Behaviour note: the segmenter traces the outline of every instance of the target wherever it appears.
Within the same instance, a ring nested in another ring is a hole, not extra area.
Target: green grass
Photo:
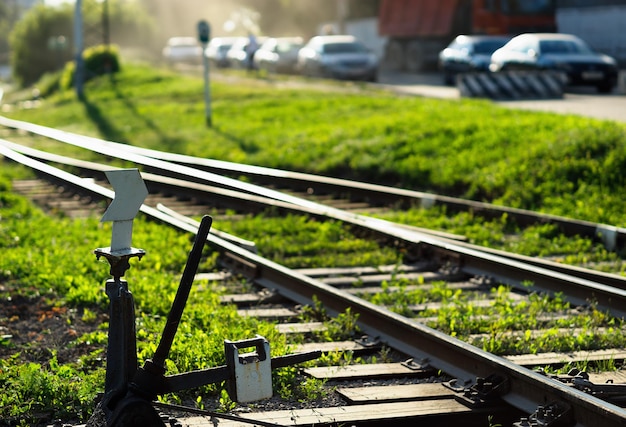
[[[405,211],[395,211],[380,215],[385,219],[396,222],[444,231],[465,236],[473,244],[535,257],[549,258],[557,262],[581,266],[588,266],[594,269],[612,273],[623,274],[626,267],[621,253],[607,251],[601,242],[578,236],[564,236],[554,224],[537,224],[525,227],[521,227],[506,215],[493,220],[487,220],[470,212],[465,212],[452,215],[447,213],[445,208],[434,207],[427,209],[413,209]]]
[[[617,225],[624,223],[626,208],[622,194],[626,161],[624,125],[576,117],[502,109],[488,102],[471,100],[451,101],[397,97],[378,91],[357,91],[358,85],[331,83],[332,90],[290,88],[284,80],[215,80],[212,84],[213,128],[206,128],[201,79],[127,63],[118,75],[89,82],[84,100],[78,102],[72,92],[59,93],[45,100],[42,108],[7,112],[9,117],[128,144],[206,157],[323,174],[440,192]],[[91,329],[71,344],[84,349],[79,360],[60,360],[52,351],[45,362],[31,354],[33,349],[14,346],[11,338],[3,338],[0,345],[6,355],[0,362],[0,388],[11,391],[1,396],[0,417],[13,424],[68,417],[84,421],[94,407],[91,400],[103,388],[104,368],[102,359],[106,341],[106,310],[109,302],[102,288],[108,276],[108,265],[96,261],[92,251],[110,241],[110,224],[100,224],[98,218],[79,220],[47,216],[11,191],[10,180],[30,173],[5,161],[0,169],[0,293],[5,303],[17,297],[67,309],[64,319],[68,326],[91,325]],[[221,221],[215,227],[255,241],[262,255],[293,267],[309,267],[392,264],[399,261],[396,254],[356,237],[338,223],[313,221],[296,215],[280,219],[268,214],[239,221]],[[155,224],[140,215],[134,227],[133,246],[146,249],[148,254],[125,274],[137,305],[137,332],[140,363],[153,352],[191,244],[191,236]],[[613,271],[621,271],[621,258],[584,239],[566,239],[549,226],[541,225],[522,231],[505,218],[488,222],[469,214],[449,215],[437,208],[385,215],[388,219],[467,235],[474,243],[577,263],[602,261]],[[168,372],[180,372],[223,364],[223,339],[238,340],[260,334],[269,339],[273,354],[284,354],[290,344],[267,323],[237,317],[234,307],[219,305],[217,295],[228,290],[204,282],[193,289],[168,365]],[[465,301],[457,300],[442,283],[435,298],[454,300],[437,326],[461,337],[490,330],[504,346],[527,352],[498,338],[498,333],[511,325],[474,322],[471,315],[477,311]],[[277,373],[274,386],[284,397],[300,400],[319,397],[321,384],[299,382],[294,368]],[[302,315],[327,320],[328,329],[318,338],[328,340],[345,338],[354,332],[356,318],[349,312],[330,322],[318,305]],[[173,401],[190,400],[200,407],[218,400],[223,410],[232,406],[221,384],[166,398]],[[408,293],[393,296],[398,312],[433,295]],[[69,148],[37,139],[32,144],[61,153]],[[355,363],[350,355],[326,357],[321,363]],[[207,271],[215,267],[215,255],[207,248],[202,268]],[[597,316],[586,320],[589,330],[608,324]],[[521,322],[525,316],[508,312],[501,318]],[[69,152],[89,158],[82,150],[71,148]],[[16,320],[2,317],[2,324]]]
[[[436,282],[425,288],[422,280],[395,279],[383,284],[382,292],[362,297],[378,305],[382,305],[405,316],[426,319],[428,326],[440,330],[494,354],[509,355],[548,352],[569,352],[581,350],[596,350],[606,348],[621,348],[625,345],[623,320],[614,318],[591,306],[584,310],[575,310],[559,294],[549,298],[545,295],[530,294],[528,300],[519,301],[513,298],[508,287],[500,285],[491,289],[491,299],[488,307],[476,305],[474,299],[486,299],[482,292],[472,292],[453,288],[446,282]],[[430,303],[440,303],[441,307],[414,312],[413,306]],[[575,334],[570,331],[575,328],[580,330]],[[530,334],[537,329],[540,334]]]
[[[219,229],[239,236],[243,236],[254,241],[259,249],[260,254],[267,258],[275,260],[290,268],[339,267],[365,265],[377,265],[394,264],[401,261],[396,251],[392,247],[382,248],[374,241],[354,236],[346,227],[335,221],[320,222],[303,216],[289,215],[279,218],[268,214],[248,218],[244,221],[220,221]],[[332,257],[327,256],[332,251]],[[333,246],[328,246],[331,241]]]
[[[59,94],[45,101],[45,108],[11,112],[11,117],[140,146],[206,157],[351,178],[439,192],[609,224],[623,224],[626,210],[620,194],[626,181],[622,172],[626,164],[626,132],[623,124],[574,116],[501,108],[487,101],[467,100],[438,100],[415,97],[398,97],[379,91],[347,91],[345,85],[333,84],[330,90],[294,88],[283,81],[216,79],[211,86],[213,127],[205,126],[202,79],[126,63],[121,73],[87,84],[84,102],[76,102],[73,91]]]

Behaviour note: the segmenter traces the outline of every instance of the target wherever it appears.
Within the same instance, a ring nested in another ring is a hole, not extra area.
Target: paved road
[[[11,71],[9,66],[5,65],[0,65],[0,80],[6,80],[10,77]]]
[[[611,94],[599,94],[592,88],[568,88],[563,99],[538,100],[526,101],[495,101],[497,104],[512,108],[547,111],[565,114],[575,114],[588,117],[626,122],[626,95],[616,90]],[[429,97],[452,99],[459,98],[459,92],[456,88],[443,86],[440,75],[436,73],[419,75],[415,74],[385,72],[380,75],[380,83],[393,90],[406,93]]]

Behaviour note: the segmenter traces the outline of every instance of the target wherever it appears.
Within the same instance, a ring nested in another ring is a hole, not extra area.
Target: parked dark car
[[[256,52],[254,59],[254,63],[257,69],[261,70],[265,70],[271,73],[295,73],[296,67],[298,51],[303,47],[304,43],[301,37],[272,37],[265,41]]]
[[[450,85],[454,84],[458,74],[470,72],[483,71],[488,71],[492,53],[506,44],[512,38],[507,36],[473,35],[459,35],[443,50],[439,54],[439,68],[443,75],[444,84]]]
[[[378,60],[375,54],[353,36],[345,35],[331,35],[329,36],[315,36],[299,51],[297,67],[300,73],[306,76],[351,80],[377,81],[378,75]]]
[[[527,33],[515,37],[502,47],[493,53],[490,62],[490,70],[495,72],[507,70],[553,70],[562,73],[567,85],[576,86],[595,86],[600,93],[610,93],[617,84],[618,68],[615,59],[607,55],[595,52],[586,42],[575,35],[547,33]]]

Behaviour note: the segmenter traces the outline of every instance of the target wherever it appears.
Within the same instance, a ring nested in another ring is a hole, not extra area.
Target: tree
[[[21,14],[21,9],[18,4],[17,0],[3,0],[0,4],[0,63],[7,63],[9,58],[9,35],[12,28],[19,18]]]
[[[22,86],[31,85],[46,73],[62,69],[66,62],[73,59],[74,34],[73,33],[74,4],[62,4],[55,7],[40,5],[31,8],[15,26],[10,35],[11,57],[14,79]],[[108,7],[111,36],[111,42],[123,47],[145,47],[152,40],[153,30],[152,21],[136,2],[129,2],[122,0],[108,0]],[[102,44],[102,4],[94,0],[85,0],[83,4],[83,14],[85,47]]]
[[[8,11],[6,3],[2,2],[0,5],[0,63],[5,62],[4,57],[8,49],[8,40],[9,26]]]
[[[139,48],[154,51],[155,48],[161,49],[161,43],[155,43],[156,24],[154,20],[140,2],[124,0],[109,0],[105,1],[83,0],[83,17],[85,24],[84,36],[86,46],[91,46],[110,43],[126,48]]]
[[[71,60],[71,51],[68,47],[73,39],[71,32],[73,21],[73,15],[72,8],[66,4],[64,7],[52,8],[40,5],[31,9],[15,26],[10,36],[11,54],[11,62],[13,70],[13,75],[19,85],[26,86],[32,84],[47,72],[61,69],[67,60]]]

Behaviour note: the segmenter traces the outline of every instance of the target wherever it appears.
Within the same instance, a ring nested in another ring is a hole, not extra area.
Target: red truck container
[[[443,49],[459,34],[490,34],[515,35],[526,32],[552,32],[556,30],[554,0],[423,0],[380,0],[378,27],[379,35],[388,37],[384,55],[385,65],[392,69],[414,72],[436,67],[438,53]]]

